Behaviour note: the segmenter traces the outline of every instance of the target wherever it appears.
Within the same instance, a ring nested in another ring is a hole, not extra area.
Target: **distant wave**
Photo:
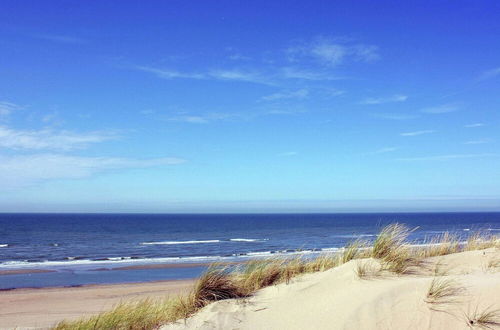
[[[239,238],[232,238],[234,239],[224,240],[200,240],[178,241],[170,241],[148,242],[143,242],[139,244],[144,245],[168,245],[189,244],[208,244],[212,243],[231,242],[259,242],[268,241],[268,239],[261,239]]]
[[[218,240],[201,240],[195,241],[197,240],[193,241],[170,241],[150,242],[144,242],[140,244],[143,245],[168,245],[187,244],[199,244],[214,243],[218,243],[222,241]]]
[[[6,244],[0,244],[0,248],[4,247],[8,247],[10,245]]]
[[[237,242],[258,242],[267,241],[270,239],[255,239],[239,238],[233,238],[235,239],[230,239],[230,241]]]

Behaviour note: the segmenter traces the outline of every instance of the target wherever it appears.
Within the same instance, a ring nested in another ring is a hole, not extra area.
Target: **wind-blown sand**
[[[282,284],[262,289],[255,296],[242,300],[232,300],[220,301],[209,305],[187,320],[164,326],[161,330],[184,329],[387,329],[469,329],[465,315],[472,313],[476,310],[481,311],[488,307],[500,308],[500,273],[498,268],[488,268],[488,263],[495,258],[500,258],[500,251],[493,249],[465,252],[439,257],[429,258],[417,274],[400,276],[380,273],[361,279],[356,273],[358,263],[370,263],[375,270],[379,262],[371,259],[355,260],[324,272],[304,275],[293,280],[288,284]],[[454,296],[445,298],[442,303],[430,303],[426,301],[436,263],[440,269],[447,269],[448,273],[445,278],[457,280],[459,292]]]
[[[75,319],[80,317],[93,315],[110,309],[119,302],[133,300],[149,298],[153,299],[162,298],[168,295],[172,296],[186,292],[191,288],[194,280],[181,280],[177,281],[166,281],[131,284],[101,285],[94,285],[71,288],[20,289],[5,291],[0,291],[0,329],[46,329],[65,319]]]

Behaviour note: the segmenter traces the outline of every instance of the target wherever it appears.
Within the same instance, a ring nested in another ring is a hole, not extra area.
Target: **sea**
[[[390,223],[403,223],[413,230],[409,238],[413,244],[426,244],[434,237],[449,231],[459,235],[464,241],[472,233],[478,231],[500,235],[500,212],[494,213],[399,213],[299,214],[31,214],[0,214],[0,289],[78,286],[94,284],[126,283],[197,278],[212,262],[237,262],[262,257],[302,255],[307,257],[336,251],[359,237],[372,242],[381,228]]]

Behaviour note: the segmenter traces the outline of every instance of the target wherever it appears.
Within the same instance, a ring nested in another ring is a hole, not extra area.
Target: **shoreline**
[[[122,301],[149,299],[163,299],[168,296],[181,295],[187,292],[194,283],[195,279],[171,280],[134,283],[108,284],[92,284],[70,287],[19,288],[0,291],[0,329],[25,328],[31,327],[38,328],[47,328],[64,319],[70,320],[93,315],[111,308]],[[46,306],[50,306],[49,311]]]

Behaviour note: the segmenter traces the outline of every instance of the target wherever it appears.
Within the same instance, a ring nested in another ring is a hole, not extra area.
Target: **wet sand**
[[[195,280],[175,280],[144,283],[104,285],[92,285],[79,287],[63,288],[19,289],[0,291],[0,329],[47,329],[59,321],[66,319],[74,319],[84,316],[89,316],[109,309],[121,301],[135,300],[144,298],[159,299],[169,296],[182,294],[188,291]]]

